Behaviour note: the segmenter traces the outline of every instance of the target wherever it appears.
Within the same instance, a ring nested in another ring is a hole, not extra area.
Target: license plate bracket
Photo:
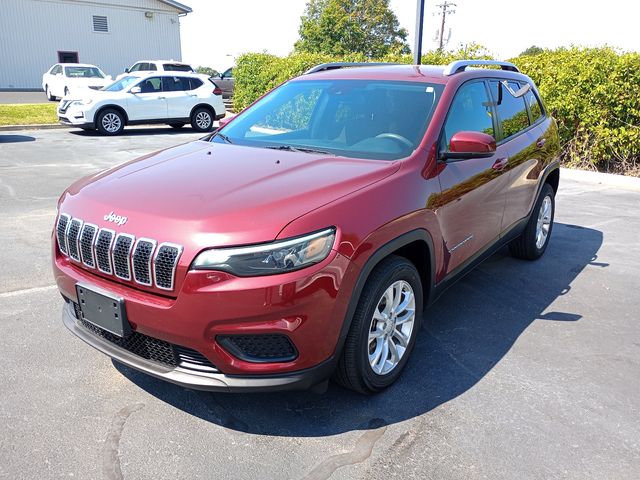
[[[131,327],[127,319],[124,299],[94,287],[90,287],[80,284],[76,284],[76,291],[82,319],[121,338],[128,336],[131,332]]]

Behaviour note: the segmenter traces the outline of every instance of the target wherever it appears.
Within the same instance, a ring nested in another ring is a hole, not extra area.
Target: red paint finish
[[[310,368],[338,354],[339,337],[356,283],[366,263],[378,249],[409,231],[420,230],[431,240],[434,276],[436,285],[505,233],[506,228],[528,215],[545,168],[557,157],[558,145],[555,123],[548,117],[507,141],[478,131],[462,131],[452,136],[451,151],[490,153],[486,158],[444,160],[441,133],[457,91],[466,82],[495,78],[532,83],[528,77],[514,72],[475,69],[445,78],[440,67],[390,66],[334,70],[301,77],[295,82],[316,79],[382,79],[446,84],[431,121],[418,148],[407,158],[391,161],[348,158],[197,141],[152,154],[99,174],[81,179],[64,192],[59,202],[59,211],[117,232],[183,245],[184,249],[177,268],[173,292],[142,286],[90,270],[59,253],[55,234],[52,239],[53,271],[61,293],[69,299],[76,300],[75,283],[91,284],[125,299],[127,315],[135,331],[200,351],[225,374],[276,374]],[[262,243],[306,234],[333,226],[337,232],[330,256],[318,264],[287,274],[242,278],[223,272],[190,269],[193,261],[203,249]],[[300,354],[294,361],[280,363],[254,363],[235,358],[214,340],[217,334],[279,333],[289,337]],[[111,212],[129,219],[121,227],[105,221],[104,216]]]

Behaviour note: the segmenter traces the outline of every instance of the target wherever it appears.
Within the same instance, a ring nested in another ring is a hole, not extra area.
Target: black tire
[[[549,243],[553,227],[555,211],[555,193],[552,187],[546,182],[542,188],[523,233],[509,244],[509,248],[511,255],[517,258],[527,260],[535,260],[541,257],[544,253]],[[551,210],[550,221],[547,234],[542,245],[537,244],[537,233],[539,217],[541,213],[542,205],[546,198],[550,199]]]
[[[47,97],[48,101],[55,101],[56,99],[56,97],[52,96],[48,88],[48,85],[45,85],[45,93]]]
[[[383,260],[371,273],[361,293],[339,362],[333,377],[335,381],[344,387],[365,394],[371,394],[379,392],[388,387],[396,381],[404,368],[413,348],[419,330],[422,312],[423,298],[422,286],[419,273],[411,262],[402,257],[392,255]],[[369,361],[369,335],[374,313],[386,290],[395,282],[400,280],[407,282],[413,291],[415,300],[415,317],[413,327],[404,353],[395,367],[386,374],[377,374],[373,369]]]
[[[115,109],[107,108],[99,113],[97,117],[96,126],[97,130],[102,134],[111,136],[121,134],[124,128],[125,120],[121,112]]]
[[[186,123],[170,123],[169,125],[173,128],[177,130],[183,128],[185,124]]]
[[[192,127],[195,131],[200,132],[208,132],[213,129],[214,113],[209,109],[203,107],[199,107],[193,111],[190,121]]]

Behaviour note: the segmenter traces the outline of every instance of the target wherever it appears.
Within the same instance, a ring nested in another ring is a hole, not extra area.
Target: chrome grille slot
[[[80,235],[80,251],[83,264],[91,268],[96,268],[93,246],[97,232],[97,226],[85,223]]]
[[[66,244],[66,233],[69,222],[71,218],[70,215],[64,214],[60,214],[58,220],[56,228],[56,233],[58,246],[61,253],[68,256],[68,250]]]
[[[81,219],[73,218],[70,223],[68,228],[67,235],[67,248],[69,257],[78,262],[82,261],[81,260],[80,256],[79,243],[79,236],[83,223]]]
[[[141,238],[136,241],[132,256],[133,276],[135,281],[140,284],[148,286],[152,285],[151,263],[154,250],[156,246],[156,241],[149,239]]]
[[[113,273],[110,256],[110,252],[113,241],[115,235],[114,231],[107,229],[101,229],[97,236],[95,247],[96,261],[98,270],[104,273],[111,274]]]
[[[130,256],[135,237],[131,235],[121,233],[117,235],[113,246],[112,257],[114,270],[116,277],[126,280],[131,280],[130,260]]]
[[[182,252],[182,247],[178,245],[167,243],[161,243],[157,250],[154,259],[154,276],[156,286],[161,289],[168,290],[172,290],[173,288],[175,271],[177,263]]]
[[[175,275],[178,262],[183,251],[182,246],[167,242],[159,244],[155,239],[141,238],[136,240],[135,236],[125,233],[119,233],[107,228],[99,228],[96,224],[86,223],[80,219],[61,212],[55,226],[55,236],[60,252],[86,267],[108,275],[114,275],[119,279],[134,282],[138,284],[170,291],[174,289]]]

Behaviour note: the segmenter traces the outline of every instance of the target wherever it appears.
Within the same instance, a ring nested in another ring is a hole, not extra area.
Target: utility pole
[[[454,3],[450,3],[445,0],[445,2],[436,6],[442,11],[438,14],[441,15],[441,25],[439,39],[439,50],[442,51],[444,47],[444,32],[446,19],[446,15],[455,13],[455,11],[452,7],[458,6]]]
[[[414,65],[421,65],[422,47],[423,27],[424,11],[424,0],[417,0],[416,21],[416,27],[414,45],[413,54],[414,52]]]

